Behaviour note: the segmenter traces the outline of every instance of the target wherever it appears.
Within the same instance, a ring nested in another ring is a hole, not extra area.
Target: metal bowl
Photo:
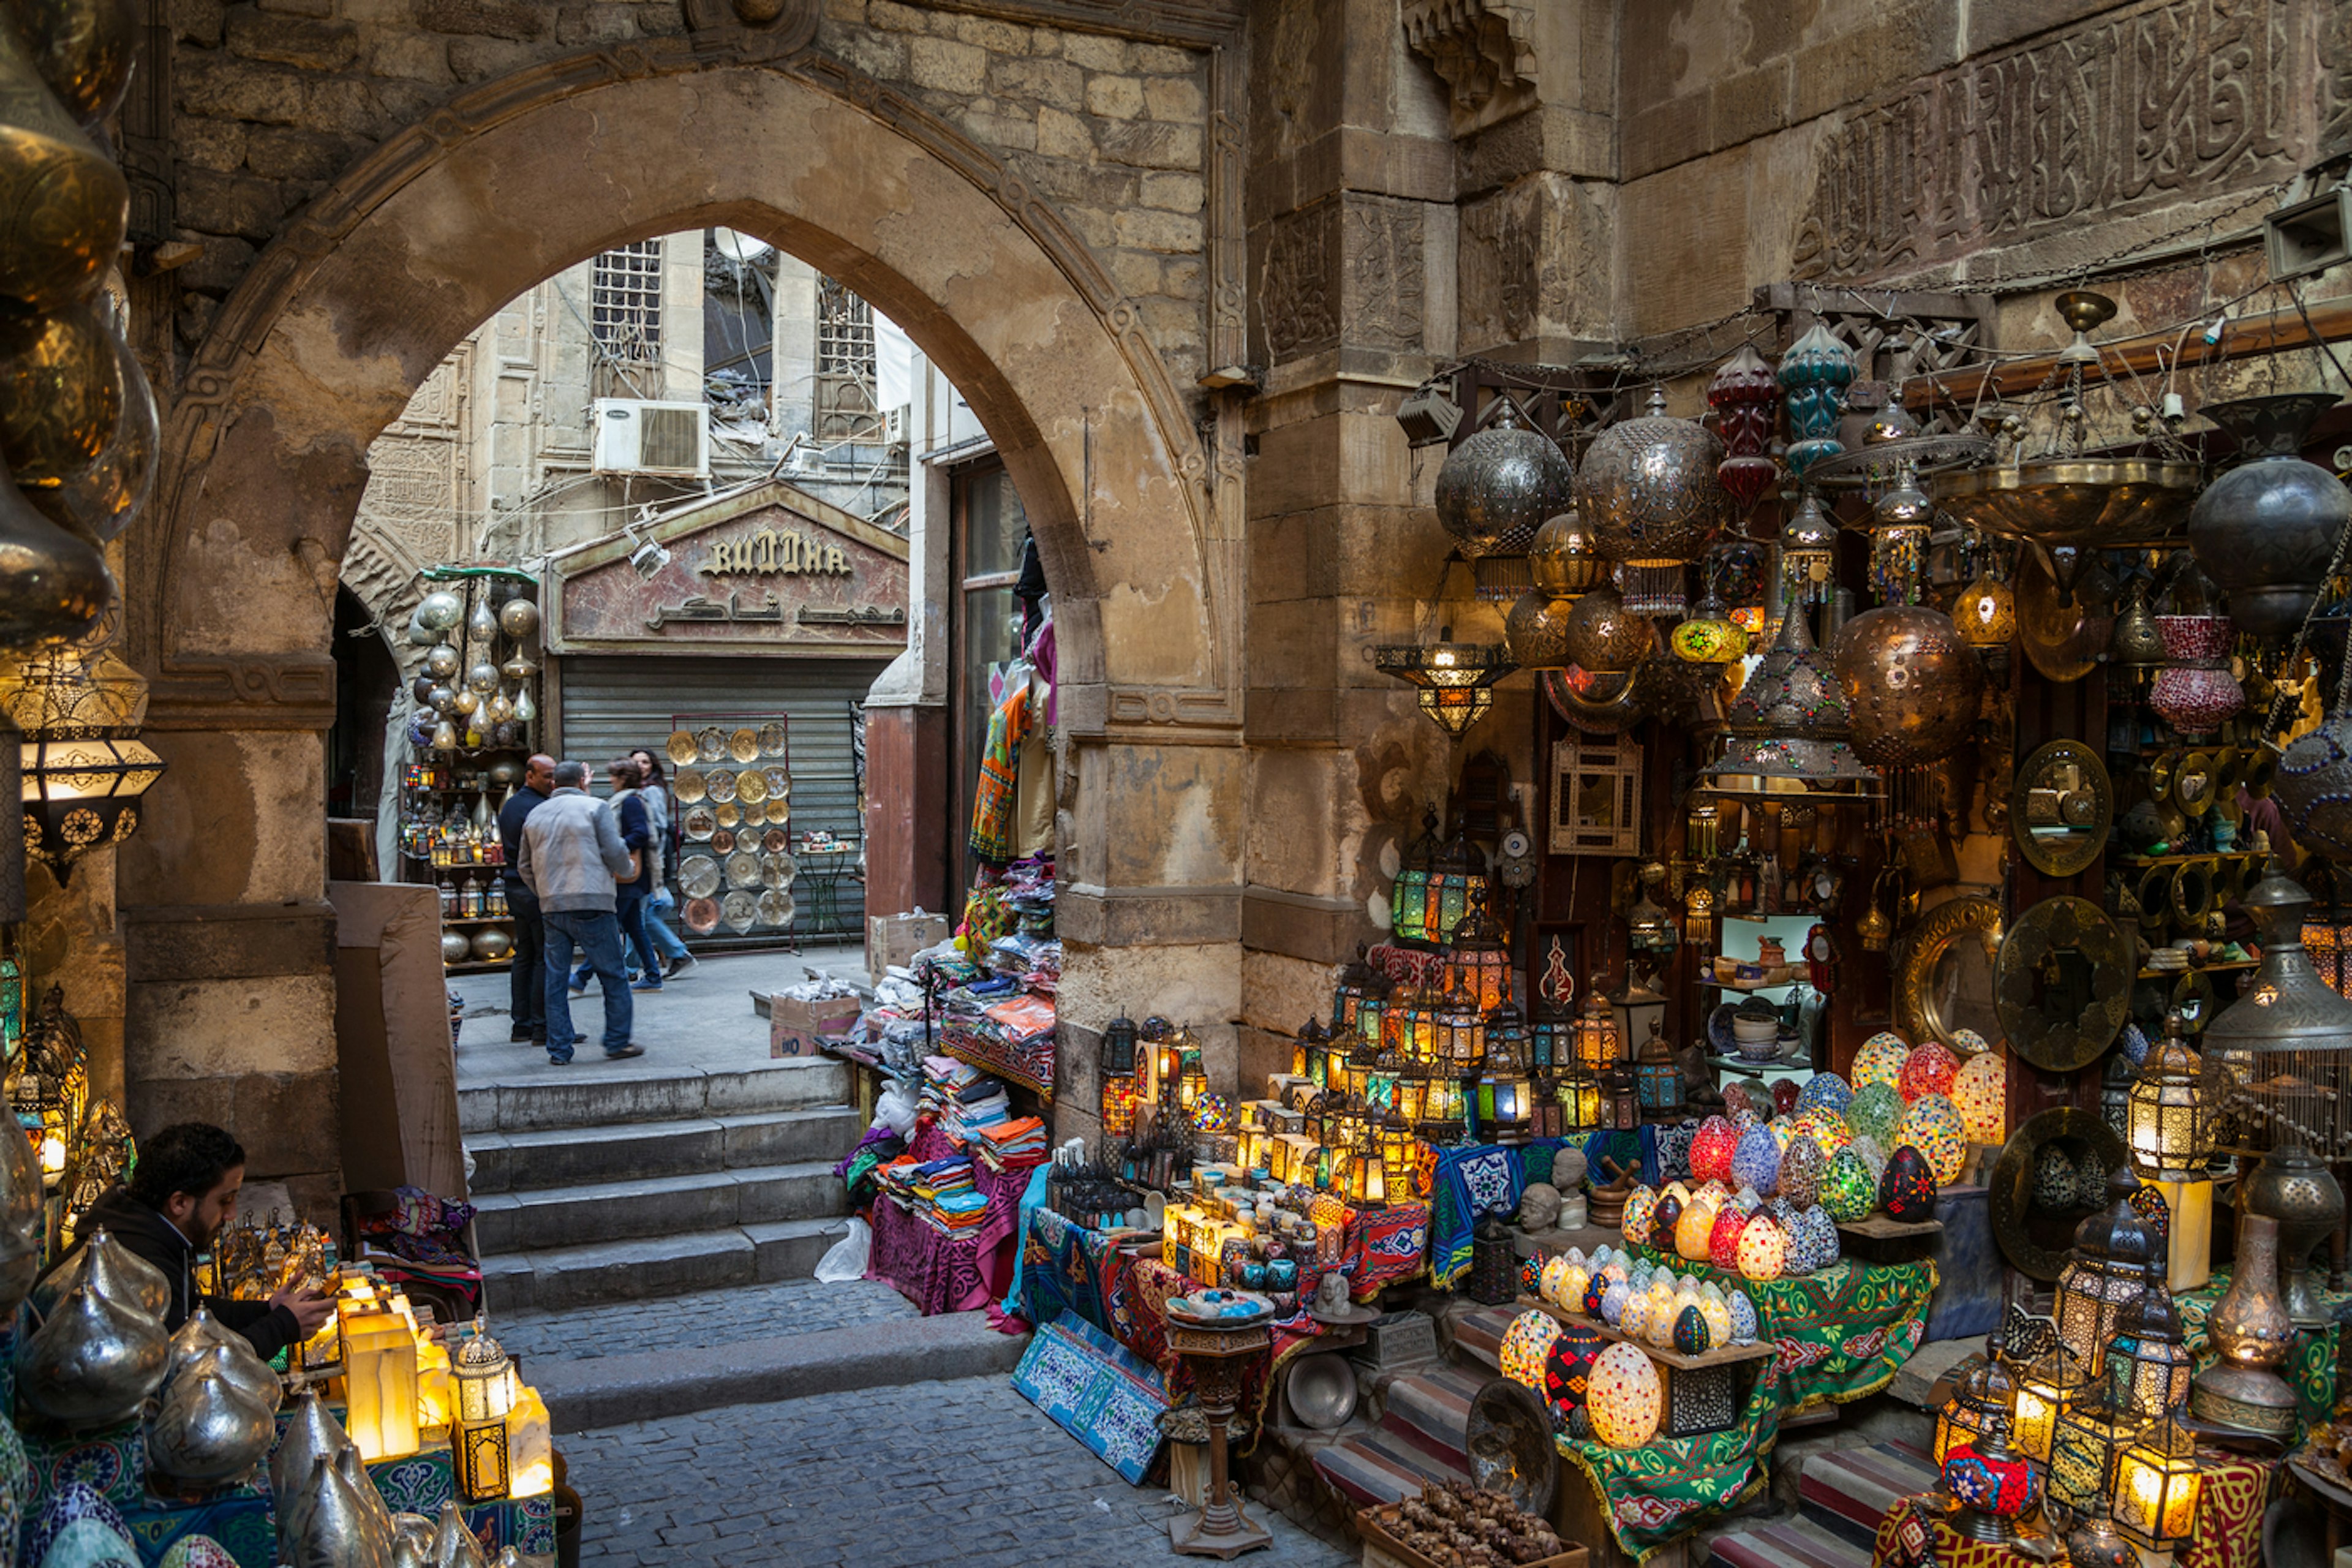
[[[1352,1370],[1345,1357],[1336,1352],[1301,1356],[1293,1362],[1286,1375],[1286,1393],[1293,1413],[1304,1426],[1318,1430],[1333,1430],[1344,1426],[1352,1415],[1358,1404],[1358,1387]]]
[[[2045,458],[1948,475],[1937,480],[1937,503],[1948,512],[1987,531],[2051,546],[2074,545],[2110,549],[2150,547],[2178,542],[2183,535],[2202,478],[2199,464],[2139,458]]]
[[[1549,1518],[1559,1479],[1559,1455],[1554,1445],[1549,1413],[1542,1398],[1528,1386],[1498,1376],[1485,1384],[1472,1399],[1464,1444],[1473,1482],[1481,1489],[1500,1493],[1523,1512]]]
[[[698,935],[706,935],[718,928],[720,917],[719,905],[709,897],[698,897],[688,900],[684,910],[684,918],[688,930]]]

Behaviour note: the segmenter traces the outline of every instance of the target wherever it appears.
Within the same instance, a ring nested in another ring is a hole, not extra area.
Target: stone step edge
[[[697,1252],[725,1252],[740,1250],[736,1244],[819,1235],[845,1235],[848,1214],[722,1226],[706,1231],[682,1232],[669,1237],[635,1237],[559,1247],[530,1247],[488,1255],[480,1262],[486,1280],[502,1274],[534,1271],[542,1268],[602,1267],[622,1259],[613,1255],[664,1239],[676,1240],[683,1250]]]
[[[737,1166],[656,1176],[485,1194],[473,1200],[477,1209],[528,1210],[588,1203],[605,1203],[665,1194],[690,1192],[713,1185],[832,1177],[838,1160],[821,1160]]]
[[[1029,1336],[1002,1333],[990,1326],[985,1310],[864,1324],[808,1333],[698,1347],[690,1354],[659,1351],[563,1363],[542,1361],[532,1368],[532,1379],[549,1406],[555,1432],[570,1433],[740,1405],[771,1404],[822,1394],[956,1378],[1008,1374],[1019,1362]]]
[[[566,1128],[481,1129],[463,1136],[467,1149],[493,1147],[526,1150],[586,1141],[620,1142],[635,1138],[650,1139],[680,1134],[714,1125],[730,1130],[802,1121],[812,1121],[856,1116],[856,1107],[844,1101],[764,1110],[735,1111],[626,1122],[595,1123]]]

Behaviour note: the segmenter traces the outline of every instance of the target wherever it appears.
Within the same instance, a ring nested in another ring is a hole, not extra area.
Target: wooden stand
[[[1229,1478],[1227,1425],[1240,1400],[1244,1360],[1265,1352],[1271,1345],[1270,1320],[1265,1316],[1231,1325],[1212,1321],[1189,1321],[1170,1314],[1164,1326],[1168,1343],[1190,1366],[1209,1432],[1209,1483],[1204,1505],[1197,1515],[1176,1515],[1169,1521],[1172,1549],[1178,1553],[1227,1559],[1272,1543],[1270,1532],[1244,1516]]]
[[[1695,1356],[1629,1338],[1604,1321],[1566,1310],[1538,1298],[1522,1294],[1517,1301],[1520,1309],[1541,1310],[1562,1322],[1588,1327],[1612,1342],[1633,1342],[1658,1365],[1664,1394],[1660,1434],[1667,1437],[1682,1437],[1727,1429],[1737,1421],[1744,1402],[1738,1369],[1748,1363],[1769,1359],[1778,1353],[1774,1346],[1760,1342],[1717,1347]]]

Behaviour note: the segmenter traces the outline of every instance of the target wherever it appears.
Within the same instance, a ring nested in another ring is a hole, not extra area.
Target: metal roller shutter
[[[788,725],[793,833],[824,829],[856,841],[863,834],[852,748],[851,703],[861,703],[887,659],[819,660],[729,657],[571,656],[562,667],[562,755],[590,763],[597,793],[603,793],[603,766],[613,758],[640,746],[660,752],[674,727],[713,721],[752,726],[781,717]],[[845,880],[840,891],[839,927],[862,931],[862,880]],[[803,913],[801,930],[807,934],[809,915]]]

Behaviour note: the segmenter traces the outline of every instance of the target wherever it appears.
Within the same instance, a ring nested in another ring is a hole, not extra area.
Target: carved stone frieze
[[[1276,363],[1308,356],[1336,347],[1339,340],[1339,256],[1340,226],[1340,201],[1331,198],[1274,219],[1266,240],[1257,300],[1269,358]]]
[[[1408,44],[1429,60],[1448,87],[1453,130],[1459,136],[1518,113],[1536,102],[1536,5],[1529,0],[1403,0],[1402,19]]]
[[[1345,269],[1345,332],[1349,342],[1384,348],[1416,350],[1422,346],[1425,285],[1423,209],[1416,202],[1350,194],[1344,198],[1341,226],[1342,263]]]
[[[1811,205],[1797,233],[1793,271],[1801,279],[1864,278],[1927,264],[2184,198],[2258,185],[2288,175],[2300,163],[2294,130],[2303,96],[2313,93],[2309,58],[2297,44],[2294,5],[2242,0],[2149,0],[1920,78],[1874,103],[1849,112],[1821,139]],[[2344,84],[2341,68],[2318,87],[2341,131]]]
[[[1414,351],[1422,346],[1426,286],[1422,204],[1346,192],[1273,220],[1265,238],[1259,292],[1267,350],[1273,363],[1294,361],[1347,344]]]

